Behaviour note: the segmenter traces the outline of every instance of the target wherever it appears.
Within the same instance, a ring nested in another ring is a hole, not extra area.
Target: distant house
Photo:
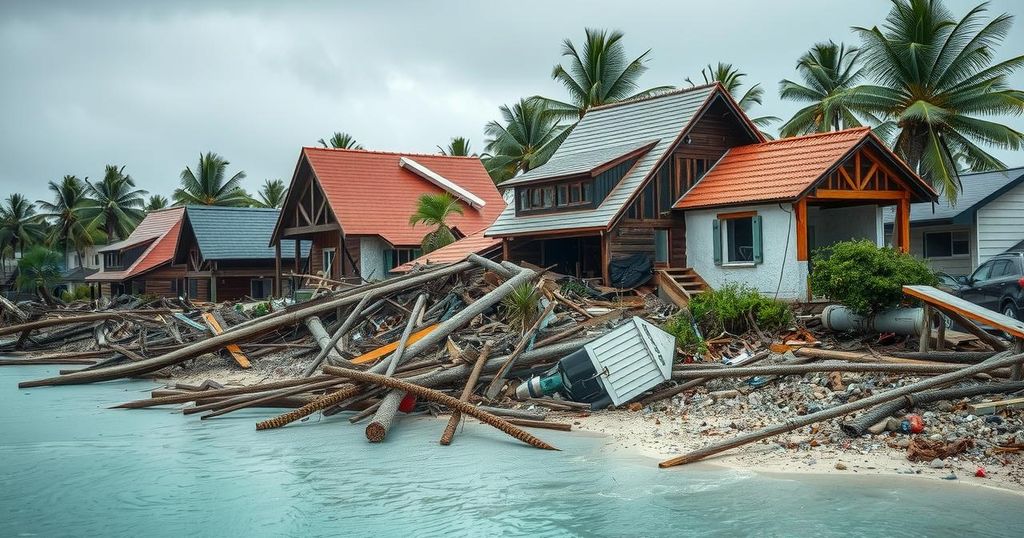
[[[927,261],[931,269],[954,275],[966,275],[993,256],[1017,247],[1024,239],[1024,166],[1006,170],[967,174],[960,175],[961,191],[954,206],[943,197],[934,204],[928,203],[912,204],[910,217],[911,237],[911,253]],[[892,224],[895,214],[888,210],[886,217],[887,232],[891,235]]]
[[[274,295],[275,261],[275,249],[268,245],[280,211],[276,209],[205,206],[190,206],[186,208],[174,256],[174,264],[185,267],[186,290],[189,298],[213,302],[239,299],[246,296],[259,299]],[[294,263],[295,241],[287,240],[282,242],[283,258],[290,265]],[[309,242],[302,246],[299,258],[300,262],[309,254]]]
[[[80,287],[91,286],[85,278],[98,272],[102,266],[101,257],[98,249],[102,248],[102,245],[98,246],[92,245],[82,249],[82,253],[69,249],[66,253],[67,267],[63,275],[63,281],[68,291],[74,291]]]
[[[185,269],[183,265],[172,264],[184,212],[184,208],[178,207],[149,212],[127,239],[96,248],[101,258],[101,270],[85,277],[85,282],[99,284],[100,295],[109,297],[121,294],[147,294],[170,297],[180,295],[184,283]]]
[[[899,245],[909,249],[909,209],[911,202],[931,202],[937,195],[866,128],[767,142],[721,85],[711,84],[590,109],[547,163],[500,185],[513,191],[515,199],[484,235],[502,239],[504,259],[557,267],[556,271],[619,286],[611,265],[646,259],[671,297],[681,304],[708,285],[715,288],[727,282],[743,283],[784,299],[801,300],[813,295],[808,285],[809,251],[844,239],[865,238],[883,244],[882,206],[897,206]]]
[[[473,234],[491,224],[504,207],[504,201],[478,158],[357,150],[313,148],[307,147],[301,151],[286,199],[269,242],[280,254],[283,250],[282,241],[287,239],[311,242],[309,272],[322,272],[331,279],[376,280],[385,278],[393,268],[419,257],[422,238],[433,229],[423,225],[409,225],[409,218],[416,210],[420,195],[447,192],[459,200],[463,213],[449,218],[458,238]]]

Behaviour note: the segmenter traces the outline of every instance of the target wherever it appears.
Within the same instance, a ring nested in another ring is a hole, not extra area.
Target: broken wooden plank
[[[988,402],[984,402],[968,405],[968,409],[975,415],[986,415],[993,414],[1006,409],[1019,409],[1024,408],[1024,397]]]
[[[400,340],[395,341],[380,347],[374,350],[354,358],[351,362],[355,364],[363,364],[373,362],[395,351],[398,347]],[[412,344],[418,341],[432,332],[440,325],[434,324],[412,334],[408,340],[408,344]]]
[[[225,344],[225,349],[229,352],[239,366],[243,368],[250,368],[251,364],[249,360],[238,345],[234,343]],[[211,331],[215,335],[221,335],[224,331],[214,316],[211,313],[203,312],[202,317]]]

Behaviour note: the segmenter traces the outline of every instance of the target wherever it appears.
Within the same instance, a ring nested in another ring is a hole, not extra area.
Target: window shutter
[[[713,219],[713,256],[715,265],[722,265],[722,250],[721,227],[721,221],[718,219]]]
[[[387,272],[394,267],[393,260],[394,250],[386,249],[384,252],[384,268],[385,272]]]
[[[762,230],[762,216],[758,215],[752,217],[753,252],[754,263],[759,264],[763,263],[763,253]]]

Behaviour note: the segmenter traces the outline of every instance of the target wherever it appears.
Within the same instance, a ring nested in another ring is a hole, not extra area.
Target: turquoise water
[[[430,418],[405,417],[383,445],[368,445],[359,426],[352,426],[343,417],[317,418],[279,430],[256,432],[253,424],[268,411],[241,412],[205,422],[173,413],[170,409],[108,410],[110,404],[144,397],[154,384],[136,381],[18,391],[17,380],[55,375],[57,367],[4,367],[0,369],[0,536],[319,536],[529,535],[534,536],[723,536],[751,535],[816,536],[1020,536],[1024,523],[1024,498],[981,488],[921,480],[767,476],[708,467],[658,470],[653,461],[610,451],[602,439],[575,433],[537,431],[539,436],[563,449],[560,453],[534,450],[479,424],[468,424],[449,448],[436,444],[444,423]]]

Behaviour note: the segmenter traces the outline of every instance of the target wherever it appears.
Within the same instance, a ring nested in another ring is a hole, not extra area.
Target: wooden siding
[[[977,211],[976,218],[976,264],[983,263],[993,256],[1003,252],[1024,240],[1024,184],[1017,186],[1003,194]]]
[[[636,163],[638,159],[634,158],[623,162],[596,176],[594,180],[594,190],[593,194],[596,205],[600,205],[605,199],[611,191],[625,176]]]

